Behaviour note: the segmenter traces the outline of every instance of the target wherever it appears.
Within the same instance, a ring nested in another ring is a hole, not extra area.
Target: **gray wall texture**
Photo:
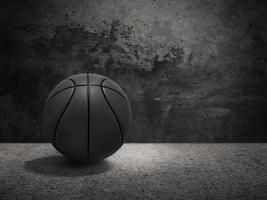
[[[45,99],[53,87],[61,80],[73,74],[90,72],[106,75],[121,85],[129,97],[133,111],[132,131],[127,135],[127,142],[267,142],[267,71],[266,67],[267,57],[267,8],[265,0],[102,0],[48,0],[42,1],[14,0],[12,1],[1,1],[0,10],[0,142],[47,141],[47,136],[42,133],[42,115]]]

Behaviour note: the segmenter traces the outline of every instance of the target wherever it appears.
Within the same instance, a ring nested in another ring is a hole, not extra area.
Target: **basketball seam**
[[[123,97],[127,102],[128,103],[129,103],[128,99],[123,95],[119,92],[111,88],[106,86],[102,86],[97,84],[88,84],[90,85],[86,84],[78,84],[76,85],[67,87],[58,91],[54,94],[48,99],[47,99],[46,103],[47,103],[54,97],[58,94],[66,90],[71,88],[75,88],[81,86],[97,86],[105,88],[113,91],[117,93]],[[105,80],[107,80],[106,78]]]
[[[76,87],[73,87],[73,91],[70,98],[67,103],[57,122],[54,135],[53,142],[56,148],[57,148],[56,145],[56,137],[58,128],[61,120],[64,114],[67,109],[67,108],[69,105],[73,97],[76,90]],[[75,85],[75,81],[71,79],[68,79],[73,82],[74,86]]]
[[[46,98],[46,103],[49,102],[50,99],[62,91],[63,91],[70,88],[74,87],[76,85],[70,85],[72,86],[68,86],[55,92],[55,93],[50,96],[50,95],[49,93],[47,100]],[[71,80],[68,79],[64,80],[64,81],[68,80],[69,81]]]
[[[88,123],[87,121],[88,128],[87,126],[88,130],[88,143],[87,150],[88,154],[87,158],[89,163],[90,161],[90,94],[89,79],[89,75],[87,72],[87,84],[88,82],[87,87],[87,101],[88,105],[86,106],[88,106],[87,110],[88,114],[87,118],[88,116]]]
[[[75,87],[81,86],[85,86],[88,84],[79,84],[75,85],[69,86],[60,90],[56,92],[52,95],[50,96],[52,97],[48,98],[46,102],[49,102],[53,97],[62,92],[65,90]]]
[[[114,91],[120,95],[128,102],[129,102],[127,98],[128,97],[126,97],[118,91],[107,86],[102,85],[105,83],[103,82],[110,79],[104,79],[101,84],[102,87],[109,89]]]
[[[106,101],[109,107],[115,118],[115,120],[116,120],[119,127],[121,138],[121,146],[123,143],[123,135],[120,123],[118,118],[115,112],[109,102],[107,98],[103,89],[105,87],[102,87],[103,82],[108,79],[103,79],[101,82],[101,90]]]

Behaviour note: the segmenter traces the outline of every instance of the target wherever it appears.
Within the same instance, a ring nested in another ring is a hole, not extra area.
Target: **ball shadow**
[[[112,166],[110,162],[106,160],[103,160],[99,162],[90,164],[86,163],[78,163],[70,160],[63,156],[62,156],[54,155],[56,156],[52,156],[34,159],[29,161],[25,161],[24,166],[25,170],[27,171],[45,175],[58,176],[68,176],[66,177],[79,176],[90,175],[99,174],[107,171],[111,169]]]

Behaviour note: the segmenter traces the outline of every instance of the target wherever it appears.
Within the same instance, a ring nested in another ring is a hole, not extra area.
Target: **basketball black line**
[[[54,136],[53,142],[56,148],[56,136],[58,127],[63,116],[73,97],[76,90],[76,87],[73,87],[73,91],[70,98],[67,103],[57,122],[55,131]],[[75,86],[75,83],[72,79],[68,79],[72,81]]]
[[[48,99],[47,99],[46,103],[47,103],[54,97],[58,94],[65,90],[68,90],[66,89],[82,86],[88,86],[88,84],[76,84],[78,85],[70,86],[69,86],[65,88],[58,91],[54,94]],[[102,87],[113,91],[117,93],[124,98],[127,102],[128,103],[129,103],[128,99],[123,95],[119,92],[111,88],[106,86],[102,86]],[[97,86],[101,87],[101,85],[95,84],[89,84],[89,86]]]
[[[128,99],[123,95],[119,92],[111,88],[106,86],[101,86],[104,88],[109,89],[117,93],[121,96],[129,103]]]
[[[103,79],[101,82],[101,90],[106,101],[116,120],[119,127],[120,132],[121,136],[121,146],[123,143],[123,135],[120,123],[118,118],[116,114],[115,113],[115,112],[109,102],[104,92],[102,85],[105,80],[106,80],[108,79]]]
[[[88,115],[88,123],[87,121],[88,128],[87,126],[88,130],[88,140],[87,151],[88,155],[87,158],[89,163],[90,161],[90,87],[88,86],[89,84],[89,75],[87,72],[87,95],[88,111],[87,109]]]
[[[112,90],[120,95],[128,102],[128,101],[127,97],[126,97],[118,91],[107,86],[102,85],[104,84],[104,81],[109,80],[111,79],[104,79],[103,81],[102,79],[101,86],[102,87],[107,88],[111,90]]]
[[[76,87],[79,86],[85,86],[88,84],[79,84],[77,85],[69,86],[60,90],[56,92],[48,99],[47,100],[46,102],[48,102],[55,96],[61,92],[70,88]]]

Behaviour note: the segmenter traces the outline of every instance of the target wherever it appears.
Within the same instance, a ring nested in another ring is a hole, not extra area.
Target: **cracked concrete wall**
[[[43,134],[41,125],[44,102],[50,90],[61,80],[75,73],[97,73],[105,75],[119,83],[126,92],[131,102],[133,113],[132,131],[126,137],[128,142],[267,142],[267,79],[266,60],[267,40],[266,3],[262,0],[253,1],[245,0],[203,0],[199,1],[187,0],[180,1],[170,0],[163,1],[119,0],[86,1],[82,0],[55,0],[37,1],[13,0],[0,3],[0,141],[47,141],[47,136]]]

